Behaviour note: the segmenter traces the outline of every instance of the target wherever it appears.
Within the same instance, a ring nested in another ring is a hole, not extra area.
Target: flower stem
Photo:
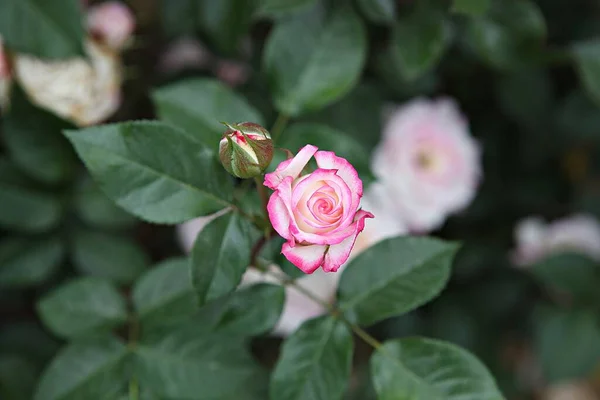
[[[292,287],[307,297],[323,307],[334,317],[339,319],[343,322],[360,338],[375,349],[379,349],[382,345],[379,341],[359,326],[349,321],[337,307],[331,304],[330,304],[302,286],[285,274],[281,274],[270,271],[266,271],[279,280],[280,280],[283,285]]]
[[[287,125],[289,121],[290,117],[285,114],[281,113],[278,116],[271,129],[271,137],[276,144],[278,140],[283,131]]]
[[[134,348],[137,344],[139,333],[139,322],[135,315],[131,315],[129,322],[129,331],[128,344],[130,348]],[[129,400],[139,400],[139,385],[137,380],[134,375],[129,382]]]

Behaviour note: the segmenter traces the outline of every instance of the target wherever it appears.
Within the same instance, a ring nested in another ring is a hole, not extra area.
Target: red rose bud
[[[248,122],[237,124],[225,124],[228,128],[220,142],[219,147],[219,155],[221,163],[228,172],[237,177],[242,178],[252,178],[261,175],[271,162],[273,155],[273,144],[269,132],[261,126],[257,124]]]

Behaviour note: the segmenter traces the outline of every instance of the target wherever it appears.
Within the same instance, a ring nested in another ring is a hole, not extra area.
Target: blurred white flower
[[[0,35],[0,108],[2,108],[8,104],[10,87],[12,78],[11,79],[11,74],[9,62],[6,54],[2,37]]]
[[[404,220],[409,229],[414,232],[425,232],[439,227],[448,215],[464,209],[474,198],[481,175],[481,159],[479,145],[470,134],[467,123],[453,100],[444,98],[436,100],[418,99],[391,112],[383,133],[382,140],[374,151],[372,167],[374,173],[385,187],[394,203],[395,214]]]
[[[211,65],[213,56],[207,48],[199,41],[191,37],[183,37],[171,43],[162,55],[159,62],[159,69],[162,73],[169,74],[174,74],[182,71],[186,69],[195,68],[200,69],[207,68]]]
[[[600,398],[587,383],[581,382],[567,382],[550,386],[542,395],[542,400],[597,400]]]
[[[519,222],[515,228],[516,248],[513,253],[513,261],[516,265],[525,266],[530,265],[550,255],[565,251],[575,251],[586,255],[600,261],[600,225],[596,219],[588,215],[578,214],[546,224],[540,217],[529,217]]]
[[[87,18],[88,29],[91,35],[110,48],[114,50],[122,50],[126,45],[130,39],[135,27],[135,20],[131,11],[123,3],[115,1],[109,1],[91,7],[88,11]]]
[[[84,45],[89,58],[80,57],[66,60],[44,60],[28,55],[17,54],[14,58],[14,75],[32,101],[39,106],[75,123],[80,126],[93,125],[106,119],[117,110],[121,102],[120,86],[122,81],[121,62],[119,55],[107,48],[100,46],[92,40],[88,40]]]
[[[361,206],[373,212],[376,218],[366,221],[365,229],[358,237],[350,257],[349,261],[358,254],[379,241],[391,237],[406,234],[407,230],[398,219],[391,215],[390,198],[383,189],[381,185],[373,184],[365,192],[363,196]],[[287,336],[294,332],[306,320],[325,314],[326,310],[322,305],[317,303],[292,287],[286,287],[286,299],[283,312],[273,333],[280,336]],[[295,281],[322,300],[330,304],[334,302],[337,289],[342,270],[348,262],[334,274],[326,273],[320,269],[309,275],[303,276]],[[213,215],[192,220],[178,226],[177,235],[180,243],[186,252],[190,251],[197,235],[217,215]],[[254,283],[263,282],[278,283],[277,276],[283,274],[277,266],[272,265],[268,274],[250,266],[244,275],[240,286],[246,286]],[[223,211],[216,214],[222,215]]]

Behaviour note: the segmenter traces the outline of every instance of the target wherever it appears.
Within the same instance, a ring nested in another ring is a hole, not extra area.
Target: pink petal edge
[[[366,218],[374,218],[373,214],[363,210],[359,210],[355,217],[355,233],[347,238],[339,244],[330,246],[326,254],[325,255],[322,267],[325,272],[336,272],[348,259],[354,246],[357,236],[364,230]]]
[[[323,245],[296,245],[292,247],[287,241],[282,247],[282,254],[293,264],[305,273],[308,274],[312,274],[323,262],[327,246]]]
[[[313,156],[319,149],[315,146],[308,144],[301,149],[292,159],[281,162],[274,172],[265,175],[264,185],[274,190],[275,190],[284,178],[291,175],[293,179],[297,178]]]

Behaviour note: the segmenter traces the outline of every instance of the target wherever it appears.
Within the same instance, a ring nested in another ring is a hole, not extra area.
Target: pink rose
[[[264,184],[275,191],[271,196],[268,203],[269,217],[274,229],[287,241],[282,248],[282,252],[286,258],[304,272],[310,274],[320,267],[327,272],[336,272],[349,257],[357,237],[364,228],[366,218],[373,218],[372,214],[359,208],[363,192],[362,183],[356,171],[347,160],[337,156],[332,152],[320,151],[314,146],[306,144],[295,157],[280,163],[273,173],[266,174]],[[314,155],[318,169],[312,173],[301,175],[302,171]]]
[[[393,111],[384,129],[382,141],[374,151],[372,169],[387,192],[390,199],[394,199],[397,218],[402,219],[411,231],[423,232],[438,228],[448,215],[463,209],[471,202],[475,194],[481,175],[481,166],[479,146],[469,133],[467,123],[452,100],[442,99],[435,101],[423,99],[418,99]]]
[[[565,251],[578,252],[600,261],[600,225],[596,219],[587,215],[575,215],[546,224],[540,217],[530,217],[519,222],[515,229],[515,237],[517,246],[512,256],[514,263],[520,266],[530,265],[550,255]]]
[[[129,9],[123,4],[119,2],[110,1],[91,7],[89,10],[87,19],[88,27],[92,35],[96,36],[105,44],[113,50],[120,50],[124,47],[134,31],[135,25],[134,17]]]

